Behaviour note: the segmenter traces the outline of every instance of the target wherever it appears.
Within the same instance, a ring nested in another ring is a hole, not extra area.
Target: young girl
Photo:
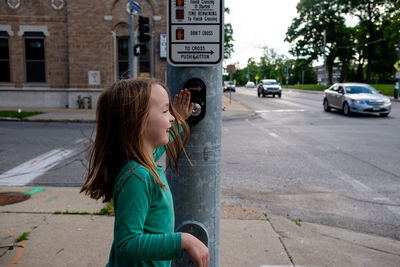
[[[148,78],[138,78],[117,81],[113,86],[102,93],[97,103],[97,131],[95,140],[89,155],[89,167],[87,179],[81,190],[94,199],[103,198],[104,203],[113,200],[115,212],[114,238],[107,266],[170,266],[171,260],[181,258],[183,249],[196,262],[199,267],[207,267],[209,262],[209,254],[208,249],[203,243],[193,236],[187,233],[174,233],[174,214],[172,196],[163,170],[156,163],[163,153],[167,151],[168,166],[174,163],[176,168],[179,156],[188,140],[189,129],[185,121],[190,115],[194,105],[190,101],[190,92],[186,89],[181,91],[174,99],[174,106],[170,103],[168,90],[164,85]]]

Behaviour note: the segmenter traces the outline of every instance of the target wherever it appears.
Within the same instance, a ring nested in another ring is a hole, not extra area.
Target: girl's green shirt
[[[156,182],[150,171],[135,161],[130,161],[122,169],[115,183],[113,195],[115,213],[114,234],[114,239],[111,250],[108,264],[105,266],[155,266],[159,267],[170,266],[171,260],[182,258],[181,237],[181,233],[174,233],[174,226],[175,222],[172,196],[164,173],[161,167],[157,167],[157,172],[162,182],[166,188],[162,189]],[[164,147],[160,147],[153,152],[155,163],[165,151]]]

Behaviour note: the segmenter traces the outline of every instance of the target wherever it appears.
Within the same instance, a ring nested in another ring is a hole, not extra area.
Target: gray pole
[[[172,97],[184,88],[185,82],[192,78],[197,78],[203,81],[206,87],[206,110],[205,117],[196,124],[190,124],[191,132],[189,143],[185,148],[194,166],[190,166],[188,162],[182,156],[179,165],[179,175],[169,169],[167,172],[167,178],[173,195],[175,210],[176,230],[179,231],[182,225],[190,223],[203,226],[208,234],[208,246],[210,254],[210,267],[218,267],[220,263],[220,181],[222,106],[222,64],[215,67],[174,67],[169,64],[167,68],[168,86]],[[188,266],[187,260],[173,261],[172,266]],[[190,228],[195,236],[202,240],[196,233],[202,236],[194,227]]]
[[[325,52],[326,48],[326,30],[324,30],[323,33],[323,48],[324,64],[324,79],[323,83],[326,88],[327,85],[327,77],[326,60],[326,50]]]
[[[135,39],[134,30],[134,25],[133,4],[133,0],[130,0],[130,22],[129,26],[130,38],[129,57],[130,61],[130,78],[134,78],[134,44],[135,46],[134,37]]]
[[[155,48],[154,43],[154,24],[153,22],[151,34],[150,47],[150,77],[154,78],[154,67],[155,69],[154,62],[154,52]]]
[[[398,99],[398,95],[400,84],[400,78],[397,78],[395,86],[394,95],[394,99]],[[400,41],[398,44],[398,59],[400,62]],[[397,69],[396,72],[398,72]]]

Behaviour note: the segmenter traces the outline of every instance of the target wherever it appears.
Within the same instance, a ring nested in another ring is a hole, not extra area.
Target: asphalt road
[[[400,143],[399,139],[400,127],[400,103],[395,102],[390,116],[386,118],[374,116],[359,116],[345,117],[337,112],[324,112],[322,106],[322,98],[320,94],[301,93],[294,91],[284,91],[281,99],[269,97],[257,98],[255,89],[238,88],[236,93],[232,93],[232,99],[247,107],[247,111],[223,112],[221,180],[223,200],[240,204],[260,207],[268,214],[272,213],[287,216],[292,219],[324,224],[385,236],[400,240],[400,166],[399,161]],[[7,122],[1,121],[0,126],[0,185],[15,185],[15,181],[25,181],[21,184],[37,186],[81,186],[85,178],[86,152],[94,125],[82,123],[51,123]],[[33,171],[26,171],[28,166],[39,166]]]
[[[237,92],[232,94],[232,99],[240,103],[249,109],[247,118],[225,119],[223,123],[222,142],[222,186],[224,198],[229,201],[264,208],[266,212],[287,216],[292,219],[330,225],[400,239],[400,140],[400,103],[395,102],[390,116],[386,118],[375,116],[356,116],[346,117],[338,112],[323,112],[322,95],[288,90],[284,90],[281,99],[272,97],[258,98],[255,89],[237,88]]]

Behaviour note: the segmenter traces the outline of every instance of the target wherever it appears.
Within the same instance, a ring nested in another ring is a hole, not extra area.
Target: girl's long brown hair
[[[165,85],[150,78],[137,78],[117,81],[100,95],[97,105],[97,119],[96,136],[88,154],[88,172],[86,182],[80,190],[94,199],[103,198],[103,202],[107,202],[112,199],[114,186],[117,176],[124,165],[130,160],[134,160],[148,169],[152,174],[159,186],[164,189],[165,185],[161,181],[156,171],[157,166],[153,158],[146,155],[143,148],[143,139],[144,131],[149,111],[149,103],[152,84],[159,84],[169,93]],[[173,162],[176,169],[180,155],[189,139],[189,128],[184,120],[170,103],[169,106],[170,112],[175,118],[175,122],[171,130],[174,137],[173,143],[170,141],[165,147],[168,160],[168,168]],[[182,133],[180,133],[178,124],[183,129]]]

